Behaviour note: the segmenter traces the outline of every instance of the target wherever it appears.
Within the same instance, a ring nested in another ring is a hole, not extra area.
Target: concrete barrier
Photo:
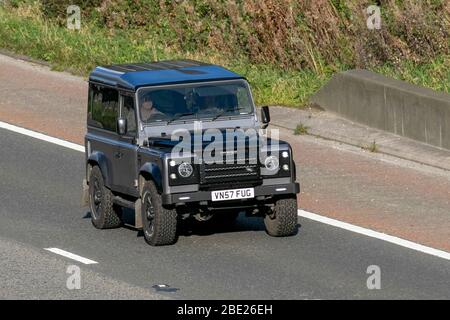
[[[450,149],[450,95],[390,78],[365,70],[351,70],[336,74],[326,85],[322,87],[316,95],[312,97],[311,102],[330,112],[334,112],[350,120],[373,127],[446,149]]]

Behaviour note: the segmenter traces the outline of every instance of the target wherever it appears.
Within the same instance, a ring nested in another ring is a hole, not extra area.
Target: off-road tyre
[[[266,231],[270,236],[279,237],[290,236],[296,234],[298,229],[298,223],[297,200],[295,195],[290,197],[277,199],[275,203],[273,209],[268,211],[265,216],[264,220]]]
[[[141,203],[142,201],[141,209],[144,238],[149,245],[158,246],[174,244],[177,239],[177,226],[178,218],[176,209],[172,208],[171,209],[163,207],[161,197],[153,181],[146,180],[143,184],[141,194]]]
[[[120,216],[121,209],[113,204],[113,193],[105,185],[101,171],[98,166],[93,166],[90,171],[89,180],[89,205],[91,212],[91,221],[94,226],[99,229],[108,229],[120,227],[122,223]]]

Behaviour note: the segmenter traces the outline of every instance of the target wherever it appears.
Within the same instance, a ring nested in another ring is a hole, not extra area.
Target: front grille
[[[237,163],[211,164],[202,164],[200,167],[200,184],[203,189],[207,188],[208,189],[214,187],[226,188],[254,186],[261,183],[260,174],[260,169],[258,164],[251,164],[248,162],[241,164]]]

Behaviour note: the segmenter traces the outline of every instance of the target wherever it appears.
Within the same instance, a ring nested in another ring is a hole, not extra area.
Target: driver
[[[151,120],[152,117],[157,114],[163,114],[162,112],[158,110],[157,106],[156,106],[151,98],[150,94],[148,94],[143,97],[141,105],[141,111],[140,109],[142,119],[143,121],[147,121]]]

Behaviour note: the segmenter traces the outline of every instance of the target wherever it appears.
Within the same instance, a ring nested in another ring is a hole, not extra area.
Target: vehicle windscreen
[[[188,84],[155,88],[141,88],[138,93],[140,114],[142,121],[146,123],[157,122],[171,122],[179,120],[198,119],[209,119],[214,120],[222,117],[244,115],[253,113],[253,106],[248,86],[245,81],[235,81],[231,82],[225,82]]]

